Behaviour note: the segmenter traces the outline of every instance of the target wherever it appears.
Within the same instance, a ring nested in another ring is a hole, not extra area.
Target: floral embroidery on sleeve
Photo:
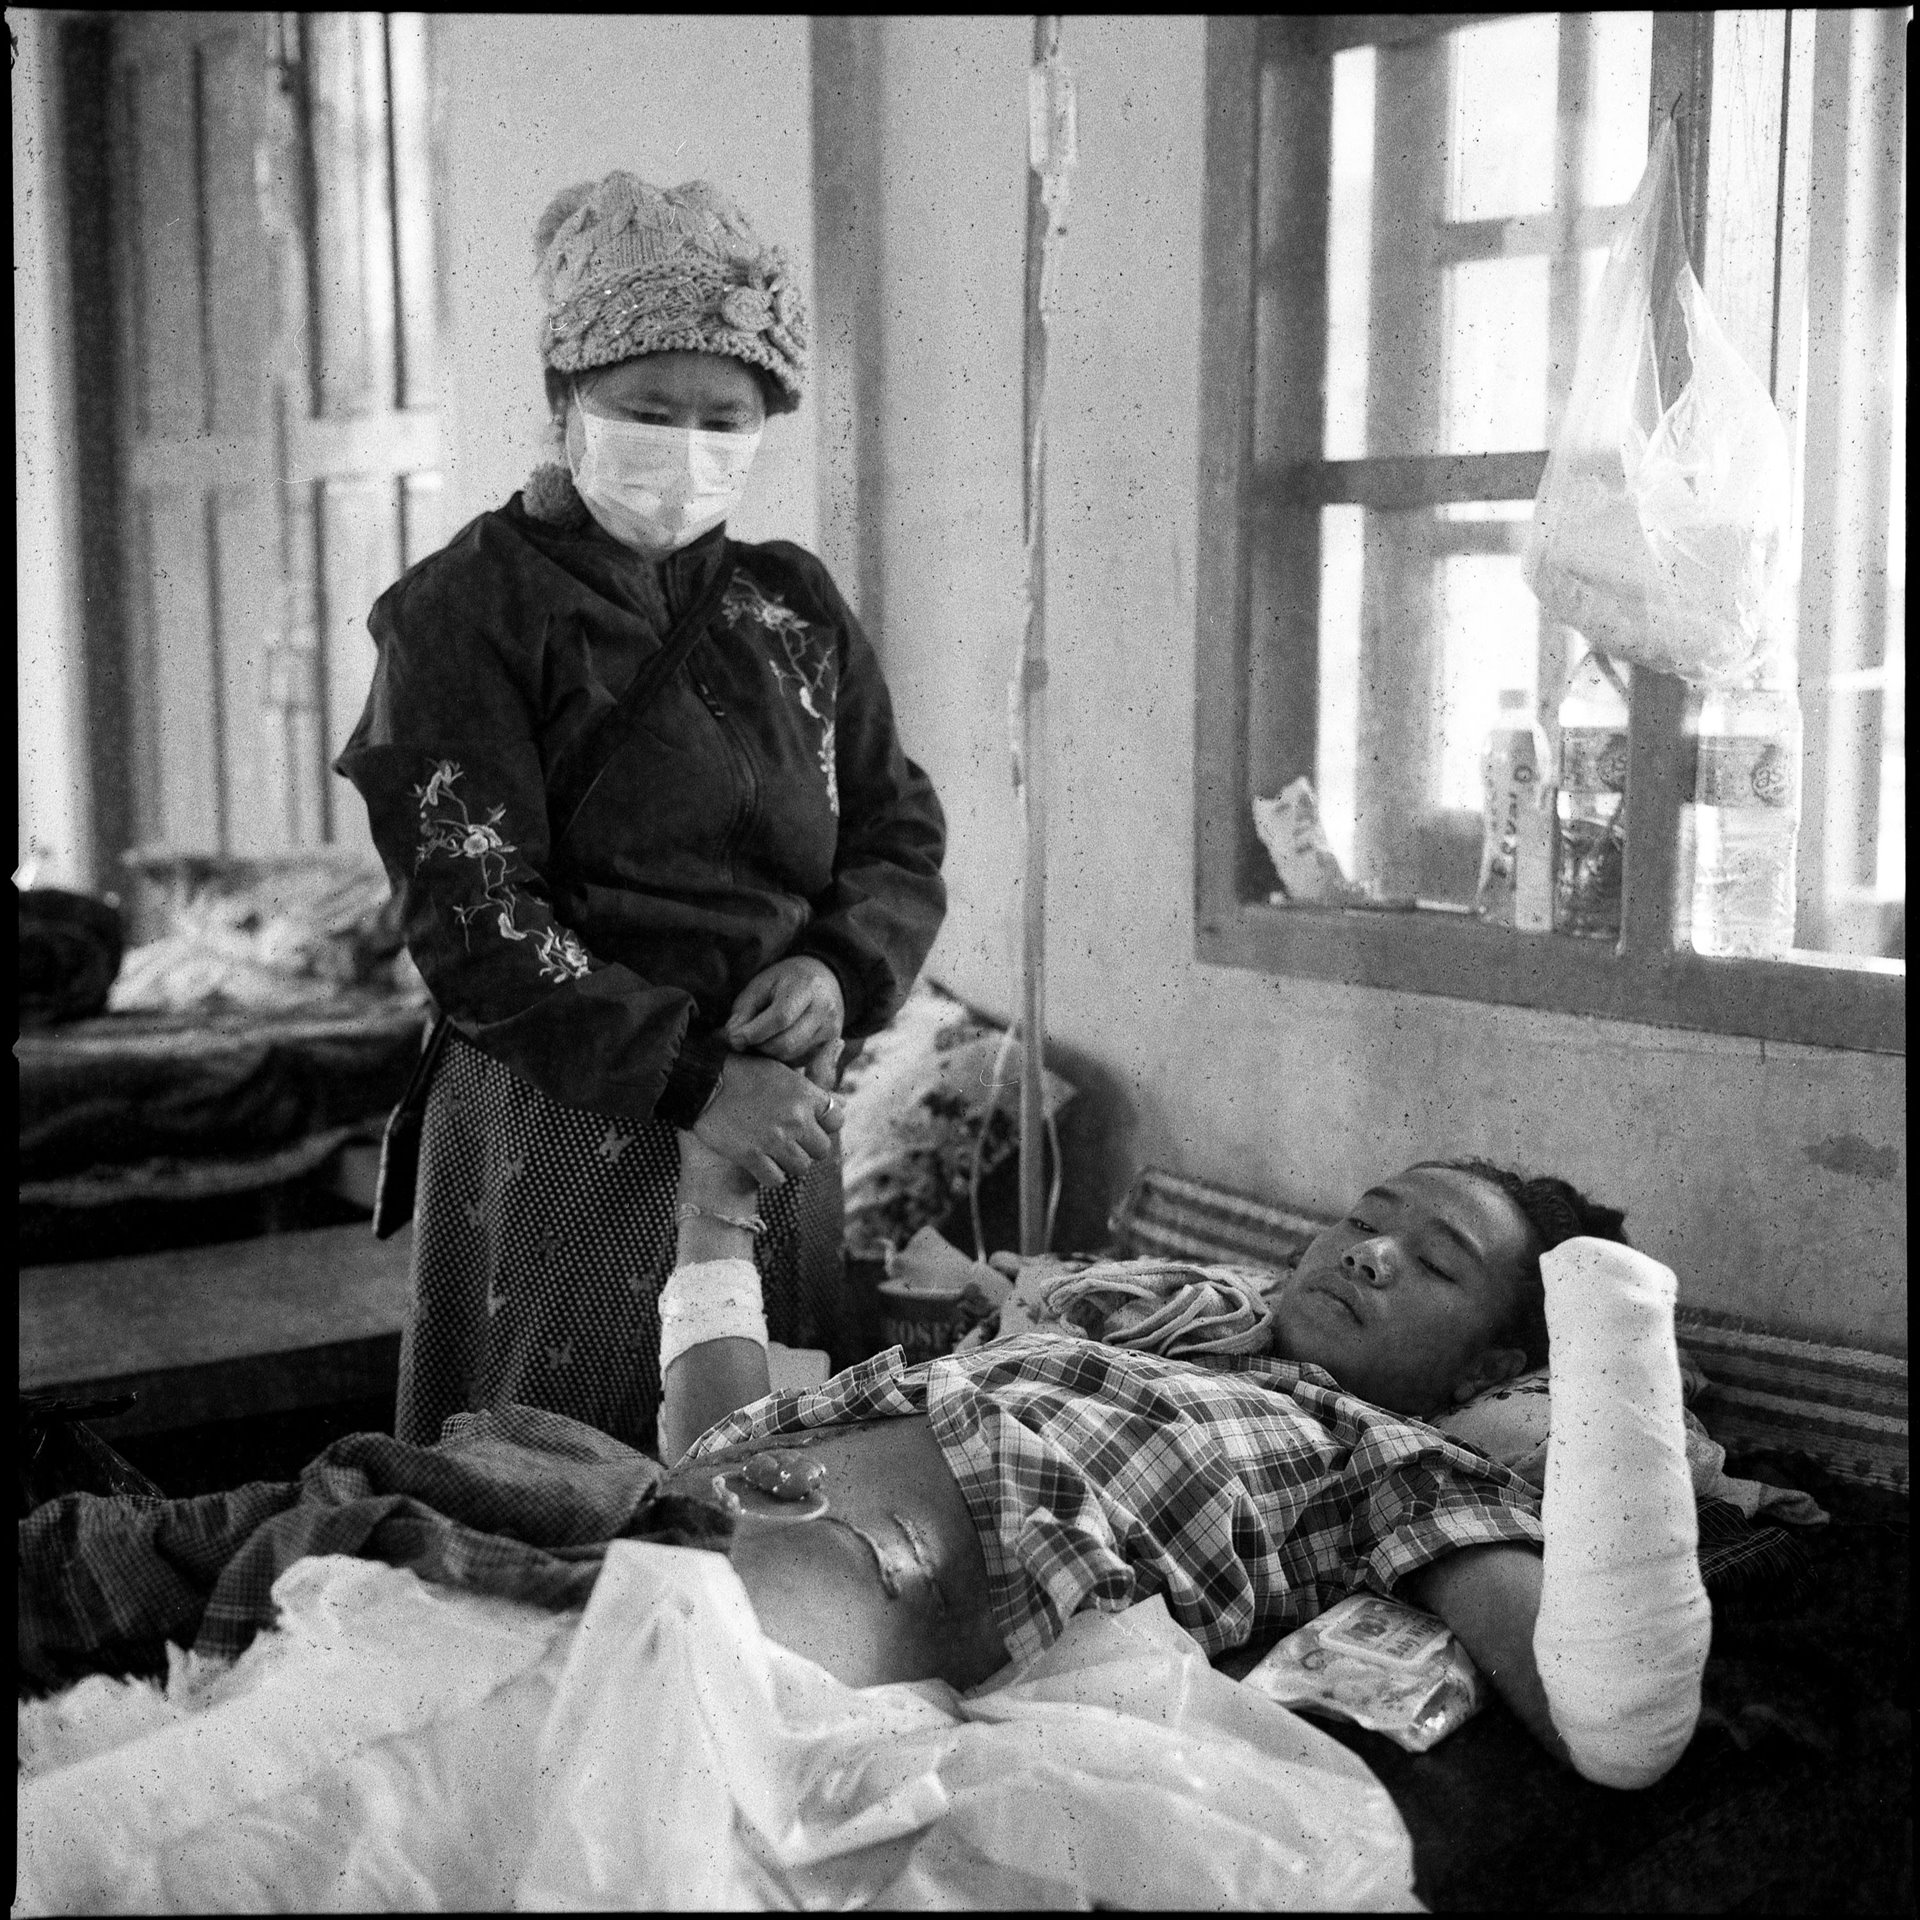
[[[831,641],[782,602],[765,594],[747,576],[736,575],[721,602],[726,617],[750,619],[767,633],[773,656],[769,663],[777,681],[792,693],[799,707],[821,728],[818,759],[832,813],[839,814],[835,749],[835,720],[829,708],[835,656]]]
[[[420,832],[415,871],[434,853],[478,863],[481,897],[471,904],[453,907],[469,946],[473,920],[492,914],[500,937],[517,942],[533,940],[541,977],[557,983],[586,976],[592,969],[592,959],[569,930],[556,926],[522,929],[515,924],[516,895],[508,877],[517,846],[505,840],[497,828],[505,807],[495,806],[484,819],[476,821],[454,788],[464,775],[455,762],[441,760],[425,784],[414,790],[419,806]]]

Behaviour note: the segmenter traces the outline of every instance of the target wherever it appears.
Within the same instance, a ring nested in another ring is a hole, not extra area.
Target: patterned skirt
[[[660,1387],[658,1295],[674,1265],[679,1141],[670,1123],[616,1121],[551,1100],[491,1057],[451,1033],[435,1074],[422,1132],[411,1260],[412,1302],[401,1353],[395,1432],[402,1441],[431,1446],[450,1415],[518,1402],[566,1414],[636,1447],[652,1451]],[[839,1291],[840,1165],[837,1153],[803,1178],[761,1195],[759,1211],[767,1229],[755,1241],[770,1335],[787,1346],[831,1346]]]

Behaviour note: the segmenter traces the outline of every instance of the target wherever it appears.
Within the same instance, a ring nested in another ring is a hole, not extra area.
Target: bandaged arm
[[[1416,1598],[1449,1621],[1477,1662],[1543,1743],[1592,1781],[1621,1788],[1651,1786],[1678,1760],[1694,1730],[1712,1621],[1696,1558],[1697,1525],[1685,1450],[1677,1351],[1673,1331],[1674,1277],[1655,1261],[1615,1243],[1583,1238],[1567,1241],[1541,1259],[1552,1352],[1553,1411],[1543,1508],[1544,1552],[1498,1546],[1463,1551],[1435,1564],[1415,1585]]]
[[[718,1258],[676,1266],[660,1295],[662,1397],[659,1424],[660,1457],[671,1466],[710,1424],[768,1392],[767,1331],[759,1274],[750,1258]]]

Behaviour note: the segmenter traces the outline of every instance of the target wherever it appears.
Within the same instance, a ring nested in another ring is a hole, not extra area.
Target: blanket
[[[725,1550],[733,1519],[717,1502],[659,1494],[660,1463],[579,1423],[527,1406],[456,1416],[436,1447],[418,1448],[378,1433],[349,1434],[320,1453],[296,1483],[257,1483],[188,1500],[72,1494],[48,1502],[19,1523],[18,1639],[23,1680],[43,1688],[98,1666],[150,1672],[169,1641],[218,1659],[236,1656],[274,1616],[273,1584],[297,1560],[315,1554],[359,1555],[409,1569],[434,1582],[559,1609],[585,1604],[610,1541],[625,1537]]]
[[[31,888],[18,892],[18,936],[19,1020],[22,1031],[50,1026],[101,1012],[123,958],[124,927],[118,908],[109,901],[58,889]]]
[[[854,1690],[761,1636],[740,1580],[722,1556],[621,1540],[578,1617],[426,1587],[409,1574],[338,1557],[301,1560],[276,1583],[283,1623],[226,1672],[182,1667],[165,1694],[91,1679],[66,1700],[23,1710],[16,1913],[277,1911],[950,1908],[1413,1909],[1410,1846],[1390,1800],[1357,1759],[1301,1719],[1216,1675],[1156,1598],[1121,1615],[1082,1614],[1040,1661],[965,1698],[938,1682]]]

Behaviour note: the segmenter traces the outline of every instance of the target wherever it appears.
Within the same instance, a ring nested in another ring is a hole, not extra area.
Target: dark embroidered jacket
[[[379,657],[366,708],[336,766],[365,796],[374,840],[402,902],[408,946],[436,1000],[464,1034],[556,1100],[613,1116],[691,1124],[715,1085],[728,1050],[719,1033],[736,993],[762,968],[793,953],[818,956],[842,982],[849,1039],[878,1030],[896,1009],[925,958],[944,913],[944,816],[926,774],[902,753],[876,657],[822,563],[795,545],[731,543],[718,530],[654,568],[575,513],[558,525],[529,516],[519,494],[504,509],[485,513],[388,589],[368,616]],[[720,564],[733,570],[720,610],[563,835],[548,798],[570,784],[585,741]]]

